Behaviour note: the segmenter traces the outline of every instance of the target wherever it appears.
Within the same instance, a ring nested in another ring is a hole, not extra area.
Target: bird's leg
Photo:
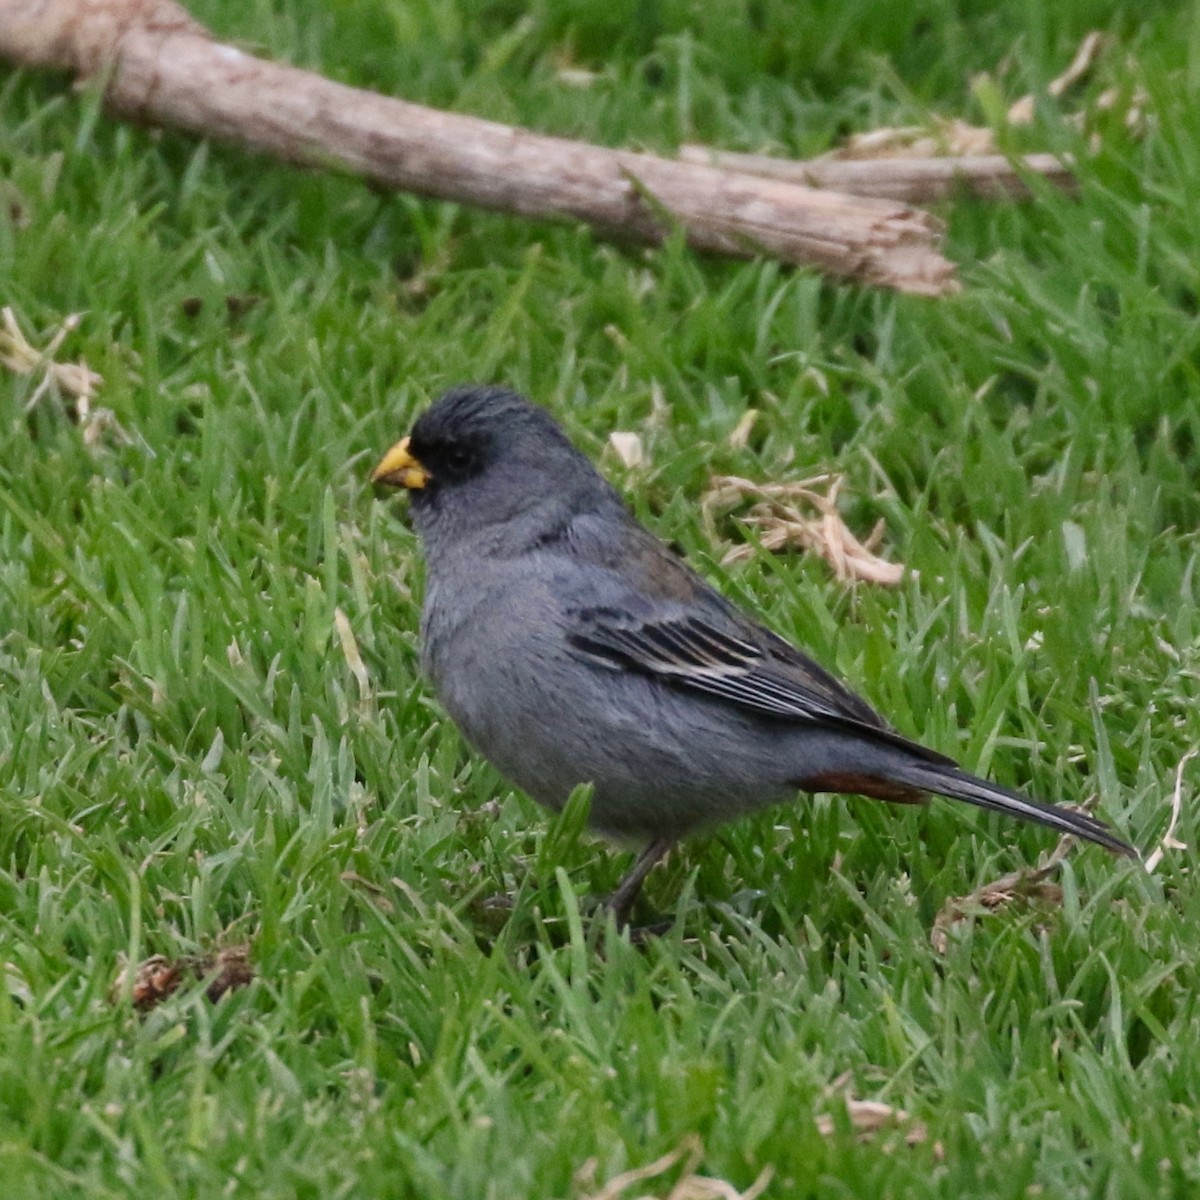
[[[665,857],[673,844],[669,839],[659,838],[648,843],[607,901],[606,906],[613,916],[618,928],[626,926],[632,907],[645,879],[656,864]]]

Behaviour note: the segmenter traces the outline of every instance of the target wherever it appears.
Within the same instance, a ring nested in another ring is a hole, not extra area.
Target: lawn
[[[615,1176],[696,1144],[695,1171],[745,1191],[770,1167],[775,1197],[1180,1197],[1200,1194],[1200,899],[1187,848],[1168,847],[1153,875],[1092,848],[1073,850],[1047,889],[931,933],[947,903],[1050,853],[1054,837],[939,800],[922,810],[807,796],[688,845],[650,878],[642,915],[669,914],[671,929],[641,946],[601,933],[588,904],[614,885],[629,859],[580,831],[577,809],[554,822],[467,751],[419,678],[416,645],[422,562],[400,500],[373,496],[369,469],[433,396],[454,381],[500,380],[547,404],[652,525],[725,589],[846,678],[900,728],[1008,784],[1097,810],[1147,853],[1166,833],[1179,763],[1200,744],[1200,404],[1200,3],[715,2],[201,1],[191,9],[222,36],[361,86],[561,134],[669,152],[685,140],[806,157],[853,132],[956,116],[982,123],[1058,74],[1093,27],[1114,39],[1089,79],[1002,142],[1077,155],[1080,191],[1021,205],[960,201],[941,209],[964,289],[941,301],[876,292],[775,265],[609,245],[580,230],[401,197],[183,137],[118,124],[53,75],[0,72],[0,297],[38,347],[73,313],[83,314],[56,354],[98,371],[103,418],[86,421],[40,375],[0,371],[0,1186],[7,1197],[597,1197]],[[813,554],[724,556],[753,535],[730,516],[706,523],[700,503],[714,473],[785,482],[830,470],[844,475],[840,511],[860,536],[884,521],[883,555],[910,568],[897,588],[843,583]],[[160,955],[173,964],[245,947],[254,980],[213,1003],[195,978],[141,1013],[127,965]],[[874,1135],[853,1128],[853,1098],[907,1113]],[[1194,847],[1196,762],[1183,768],[1178,840]],[[666,1196],[687,1167],[682,1161],[618,1194]],[[641,435],[645,463],[626,467],[607,442],[614,429]]]

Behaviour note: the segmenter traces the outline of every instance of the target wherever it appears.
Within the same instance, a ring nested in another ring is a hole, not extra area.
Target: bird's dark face
[[[425,538],[435,525],[452,535],[509,520],[542,505],[598,490],[610,491],[585,456],[575,449],[550,415],[513,392],[497,387],[463,386],[446,391],[415,423],[410,434],[391,448],[371,476],[374,482],[409,489],[416,528]]]
[[[419,418],[410,434],[390,449],[373,474],[373,482],[403,487],[414,493],[413,500],[419,503],[444,490],[465,484],[485,471],[496,457],[496,433],[489,420],[456,405],[451,408],[434,407]]]

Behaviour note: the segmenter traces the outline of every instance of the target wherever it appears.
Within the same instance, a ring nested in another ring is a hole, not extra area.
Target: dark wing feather
[[[733,636],[696,617],[684,616],[632,622],[629,617],[602,610],[580,612],[580,629],[569,637],[574,646],[601,660],[732,701],[770,716],[805,720],[834,717],[840,715],[816,689],[776,678],[763,651],[751,642]]]
[[[870,736],[915,750],[924,759],[950,761],[891,730],[869,705],[789,644],[754,626],[737,635],[700,616],[680,613],[635,619],[627,612],[598,608],[578,611],[576,629],[569,634],[569,641],[578,650],[607,666],[630,669],[659,679],[667,685],[705,694],[770,718],[853,728]]]

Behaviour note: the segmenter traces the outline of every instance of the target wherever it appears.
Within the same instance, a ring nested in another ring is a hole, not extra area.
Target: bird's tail
[[[911,761],[889,765],[888,777],[921,790],[963,801],[981,808],[1037,823],[1066,834],[1071,834],[1102,846],[1115,854],[1137,857],[1134,848],[1113,833],[1106,824],[1088,814],[1068,810],[1046,802],[1034,800],[1018,792],[978,778],[950,763]]]

